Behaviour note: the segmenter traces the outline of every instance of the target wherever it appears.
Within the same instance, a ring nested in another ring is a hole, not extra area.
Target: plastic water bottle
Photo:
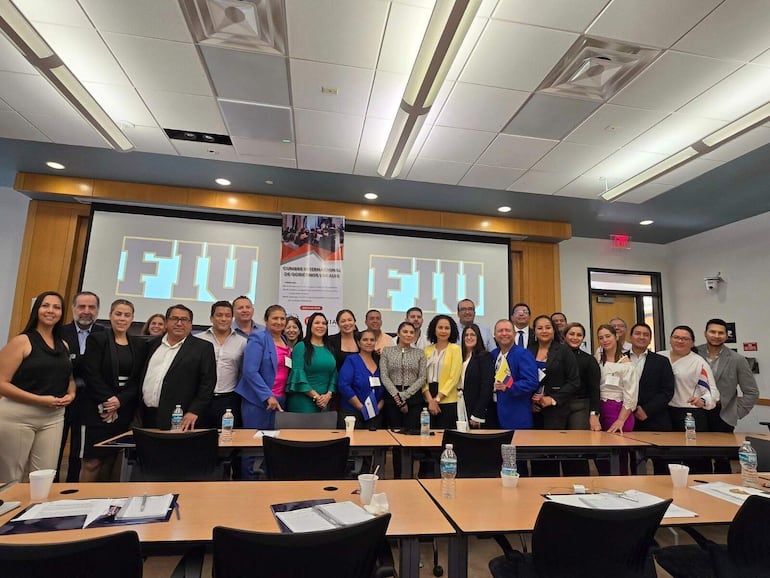
[[[420,419],[420,435],[426,437],[430,435],[430,415],[426,406],[421,410]]]
[[[741,466],[741,480],[743,486],[754,487],[758,484],[757,463],[757,456],[756,451],[751,445],[750,441],[745,440],[739,451],[739,459]]]
[[[171,431],[179,431],[182,429],[183,413],[182,409],[180,404],[177,404],[172,414],[171,419]]]
[[[456,492],[457,457],[453,450],[453,444],[446,444],[445,449],[441,455],[440,461],[441,481],[441,496],[447,498],[456,498]]]
[[[696,423],[692,413],[688,412],[685,417],[684,424],[686,437],[686,441],[691,442],[696,441]]]
[[[512,444],[501,444],[502,465],[501,472],[502,475],[517,475],[516,452],[516,446]]]
[[[227,408],[222,418],[221,431],[221,442],[232,442],[234,423],[234,416],[231,409]]]

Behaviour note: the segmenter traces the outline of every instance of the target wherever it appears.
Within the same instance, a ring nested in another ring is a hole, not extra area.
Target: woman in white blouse
[[[596,355],[601,370],[600,393],[601,402],[600,411],[600,422],[603,429],[610,433],[626,431],[632,431],[634,426],[634,418],[632,412],[637,405],[638,395],[638,381],[634,365],[623,353],[614,330],[610,325],[602,324],[597,331],[597,336],[601,350]]]

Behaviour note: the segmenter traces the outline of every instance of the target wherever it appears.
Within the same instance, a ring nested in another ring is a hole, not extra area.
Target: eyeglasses
[[[692,341],[692,338],[687,336],[671,336],[671,339],[675,341],[683,342]]]
[[[515,314],[530,314],[530,311],[526,309],[516,309],[512,312]]]
[[[471,312],[475,311],[475,308],[473,307],[460,307],[459,309],[458,307],[458,312]]]
[[[180,323],[188,323],[192,320],[188,317],[184,317],[172,316],[167,318],[167,320],[173,324]]]

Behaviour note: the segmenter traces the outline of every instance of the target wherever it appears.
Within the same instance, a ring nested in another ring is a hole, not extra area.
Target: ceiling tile
[[[447,74],[447,80],[454,81],[458,79],[466,65],[468,60],[485,29],[489,21],[487,17],[482,18],[477,16],[472,22],[449,70]]]
[[[587,177],[606,179],[608,190],[625,180],[654,165],[664,159],[667,155],[633,151],[626,149],[621,149],[585,173]]]
[[[452,90],[456,83],[449,81],[445,81],[437,94],[433,105],[428,113],[425,123],[431,125],[435,124],[436,120],[442,111],[445,104]]]
[[[384,36],[376,69],[396,73],[409,75],[420,47],[433,9],[394,3],[391,7],[388,17]]]
[[[94,24],[100,30],[175,41],[193,43],[191,35],[178,2],[170,1],[146,0],[133,0],[129,2],[122,0],[79,0],[81,4]]]
[[[216,99],[209,97],[163,91],[147,90],[140,90],[140,95],[147,104],[162,128],[196,131],[207,133],[225,134],[226,130]]]
[[[559,142],[557,141],[531,138],[504,134],[500,134],[478,160],[479,164],[502,167],[522,169],[528,169],[539,160]]]
[[[291,59],[291,89],[293,106],[301,108],[334,112],[362,117],[366,111],[373,80],[373,70],[315,62],[304,60]],[[326,94],[322,92],[322,87],[336,89],[338,94]]]
[[[375,0],[288,0],[286,4],[290,57],[374,69],[376,64],[387,17],[388,3]]]
[[[181,156],[209,159],[219,161],[237,161],[238,157],[232,146],[171,139],[171,143]]]
[[[393,120],[394,119],[405,89],[408,79],[408,75],[403,75],[377,70],[375,76],[366,116]]]
[[[565,175],[571,175],[570,180],[588,170],[613,153],[615,149],[604,147],[597,147],[567,142],[561,142],[549,152],[538,162],[533,166],[533,170],[555,173],[561,173]]]
[[[0,34],[0,70],[30,74],[37,74],[36,69],[28,62],[11,42],[2,34]]]
[[[673,47],[678,50],[711,56],[718,58],[749,61],[758,56],[768,48],[767,32],[770,27],[770,3],[766,0],[727,0],[719,6]]]
[[[555,192],[555,195],[575,198],[596,199],[605,191],[604,181],[594,176],[581,176],[567,184],[561,189]]]
[[[99,134],[81,117],[73,111],[69,114],[58,114],[54,116],[45,114],[29,113],[24,114],[25,118],[54,142],[67,145],[106,148],[110,147]]]
[[[766,66],[770,66],[770,49],[769,49],[763,53],[759,56],[753,60],[754,63],[759,64]]]
[[[105,33],[104,37],[109,47],[118,59],[135,86],[139,89],[165,90],[205,96],[213,95],[209,81],[194,45],[177,42],[111,33]]]
[[[508,125],[503,129],[504,133],[547,139],[560,140],[578,126],[600,106],[600,102],[535,93],[518,112]]]
[[[296,154],[294,143],[287,143],[271,141],[233,137],[232,139],[233,145],[238,155],[245,155],[261,157],[294,158]]]
[[[377,170],[381,157],[381,152],[370,150],[359,149],[354,167],[353,174],[365,176],[378,177]]]
[[[654,182],[650,182],[639,187],[622,196],[619,200],[621,202],[640,204],[657,196],[666,192],[672,188],[672,185],[663,184]]]
[[[134,145],[135,150],[143,152],[162,154],[174,155],[178,154],[170,142],[164,131],[158,127],[138,126],[122,128],[124,133]]]
[[[577,2],[573,0],[500,0],[494,13],[493,18],[582,33],[610,0],[581,0]]]
[[[0,110],[4,111],[11,110],[12,110],[10,106],[8,106],[6,102],[1,99],[0,100]]]
[[[655,153],[672,154],[694,143],[725,125],[724,121],[703,118],[680,114],[673,114],[649,130],[626,145],[627,149]]]
[[[297,147],[297,164],[299,169],[341,173],[348,174],[352,173],[355,162],[356,154],[355,150],[326,147],[299,145]]]
[[[105,110],[113,120],[118,121],[124,120],[134,124],[149,127],[158,125],[156,121],[134,88],[130,86],[94,83],[85,83],[86,88]]]
[[[709,118],[731,121],[768,102],[770,93],[770,68],[751,64],[747,64],[680,109],[679,112]]]
[[[241,51],[202,45],[200,49],[206,63],[206,66],[217,94],[221,98],[282,106],[290,106],[289,85],[287,59],[281,56]]]
[[[87,16],[80,7],[77,0],[58,0],[55,2],[50,2],[38,0],[13,0],[16,5],[19,9],[30,21],[37,22],[44,22],[70,26],[89,28],[93,27]]]
[[[250,139],[255,139],[276,142],[288,141],[292,143],[295,139],[292,122],[292,112],[290,108],[265,105],[260,104],[220,99],[219,104],[230,135]]]
[[[710,160],[702,158],[696,158],[666,174],[656,179],[655,182],[662,184],[666,184],[674,186],[678,186],[699,176],[723,164],[721,161]]]
[[[296,159],[292,158],[268,157],[245,155],[239,155],[239,161],[251,164],[296,169],[297,167],[297,163]]]
[[[588,28],[588,34],[608,38],[644,45],[665,48],[669,47],[685,34],[723,0],[666,0],[613,0],[594,23]]]
[[[360,143],[360,149],[371,151],[378,151],[378,156],[382,152],[385,146],[392,127],[392,120],[367,117],[364,122],[363,130]]]
[[[63,110],[70,111],[71,107],[46,79],[39,75],[32,75],[7,72],[0,72],[0,96],[9,106],[21,113],[28,112],[36,113],[43,112],[50,114]]]
[[[514,191],[549,195],[554,193],[574,179],[574,175],[562,173],[552,173],[529,170],[509,187],[509,190]]]
[[[459,185],[463,186],[505,190],[518,178],[525,172],[524,170],[478,165],[471,167],[459,183]]]
[[[578,128],[566,137],[566,141],[584,144],[616,148],[623,146],[659,122],[667,115],[661,112],[616,106],[607,104],[601,107]]]
[[[458,183],[471,166],[470,164],[422,158],[417,158],[408,174],[408,179],[414,181],[419,181],[454,185]]]
[[[294,113],[296,137],[296,144],[357,150],[359,143],[363,126],[363,117],[345,115],[319,111],[300,109],[295,109]]]
[[[0,135],[4,138],[40,141],[46,142],[50,140],[42,133],[24,118],[14,111],[6,110],[0,110]]]
[[[672,51],[667,51],[617,95],[611,99],[610,103],[633,107],[658,110],[664,112],[673,112],[739,68],[741,63],[725,61]]]
[[[760,126],[745,134],[700,157],[704,159],[728,162],[733,160],[755,149],[770,143],[770,128],[764,126]]]
[[[502,129],[527,98],[530,93],[464,83],[457,83],[452,91],[436,121],[436,125],[479,130],[498,132]]]
[[[577,38],[576,34],[502,21],[491,20],[485,30],[459,79],[464,82],[528,91],[534,90]]]
[[[450,161],[461,163],[474,163],[479,156],[489,145],[495,137],[495,133],[435,126],[434,127],[419,153],[420,158]]]

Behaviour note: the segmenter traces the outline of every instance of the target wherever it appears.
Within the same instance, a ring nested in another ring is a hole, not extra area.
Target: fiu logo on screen
[[[369,271],[369,295],[370,307],[385,310],[405,311],[414,306],[420,307],[424,312],[451,314],[455,312],[458,301],[462,299],[471,299],[476,304],[476,315],[484,316],[484,262],[461,261],[393,256],[371,255]]]
[[[259,248],[252,246],[125,236],[123,240],[118,275],[118,284],[116,295],[160,299],[212,301],[223,300],[231,301],[242,294],[254,299],[257,280]]]

